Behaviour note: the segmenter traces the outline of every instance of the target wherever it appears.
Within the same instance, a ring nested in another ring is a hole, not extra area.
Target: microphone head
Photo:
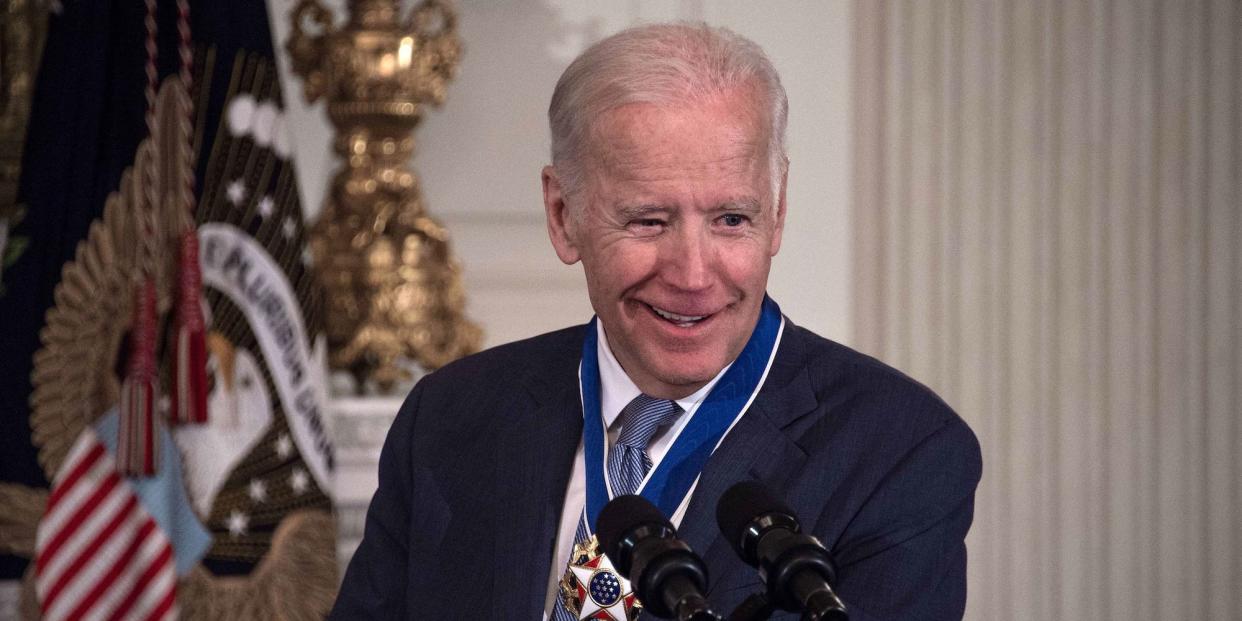
[[[660,510],[644,498],[637,495],[623,495],[612,499],[601,511],[597,520],[595,531],[603,551],[622,575],[629,578],[632,560],[631,555],[635,542],[649,536],[656,536],[660,538],[672,537],[676,530]]]
[[[737,483],[723,493],[718,503],[716,515],[718,526],[726,539],[745,562],[755,566],[759,561],[755,549],[761,531],[769,526],[780,524],[796,532],[798,528],[797,521],[792,510],[758,481],[748,480]],[[764,518],[780,516],[776,522]]]

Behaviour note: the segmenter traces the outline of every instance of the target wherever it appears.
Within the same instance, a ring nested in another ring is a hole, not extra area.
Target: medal
[[[775,357],[784,327],[784,320],[776,303],[765,295],[758,322],[746,345],[672,442],[660,463],[648,473],[636,492],[660,509],[666,517],[674,514],[696,482],[705,463],[728,431],[749,407],[762,386]],[[584,520],[590,538],[574,546],[567,569],[560,583],[560,596],[566,609],[580,619],[630,621],[638,617],[641,607],[628,581],[619,574],[599,548],[597,538],[589,532],[612,493],[605,469],[608,449],[601,408],[601,392],[598,362],[598,318],[593,318],[586,331],[579,374],[583,413],[583,443],[586,480]]]
[[[597,537],[592,536],[587,540],[574,546],[566,572],[560,582],[560,595],[566,608],[575,618],[618,621],[634,621],[643,607],[632,591],[630,583],[616,571],[611,562],[599,549]]]

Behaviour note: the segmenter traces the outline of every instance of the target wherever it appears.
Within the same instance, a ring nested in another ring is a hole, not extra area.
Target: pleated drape
[[[1242,619],[1242,319],[1242,118],[1242,6],[1234,0],[943,0],[867,0],[854,3],[854,323],[856,344],[927,383],[959,411],[981,437],[985,466],[971,535],[968,619]]]

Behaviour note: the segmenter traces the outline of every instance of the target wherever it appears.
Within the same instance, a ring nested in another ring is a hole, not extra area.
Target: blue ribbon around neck
[[[671,517],[696,481],[707,460],[723,436],[743,412],[760,388],[780,337],[783,321],[779,306],[765,295],[757,325],[741,353],[695,412],[639,491],[640,495],[657,506],[666,516]],[[605,477],[606,434],[601,409],[601,392],[597,350],[598,346],[597,318],[592,318],[586,332],[580,369],[580,379],[584,418],[583,435],[586,478],[586,500],[587,524],[592,530],[600,512],[610,499]]]

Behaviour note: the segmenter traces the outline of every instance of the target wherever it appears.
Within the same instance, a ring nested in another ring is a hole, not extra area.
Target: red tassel
[[[172,424],[202,424],[208,421],[207,402],[207,351],[205,339],[205,325],[200,301],[201,291],[201,271],[197,233],[192,226],[182,234],[180,241],[179,276],[176,321],[177,328],[173,361],[173,386],[169,419]]]
[[[133,324],[130,334],[130,348],[127,372],[121,389],[120,420],[117,456],[117,470],[128,476],[151,476],[158,470],[159,437],[156,431],[155,407],[158,398],[155,356],[156,326],[156,300],[154,279],[148,276],[135,290]]]

